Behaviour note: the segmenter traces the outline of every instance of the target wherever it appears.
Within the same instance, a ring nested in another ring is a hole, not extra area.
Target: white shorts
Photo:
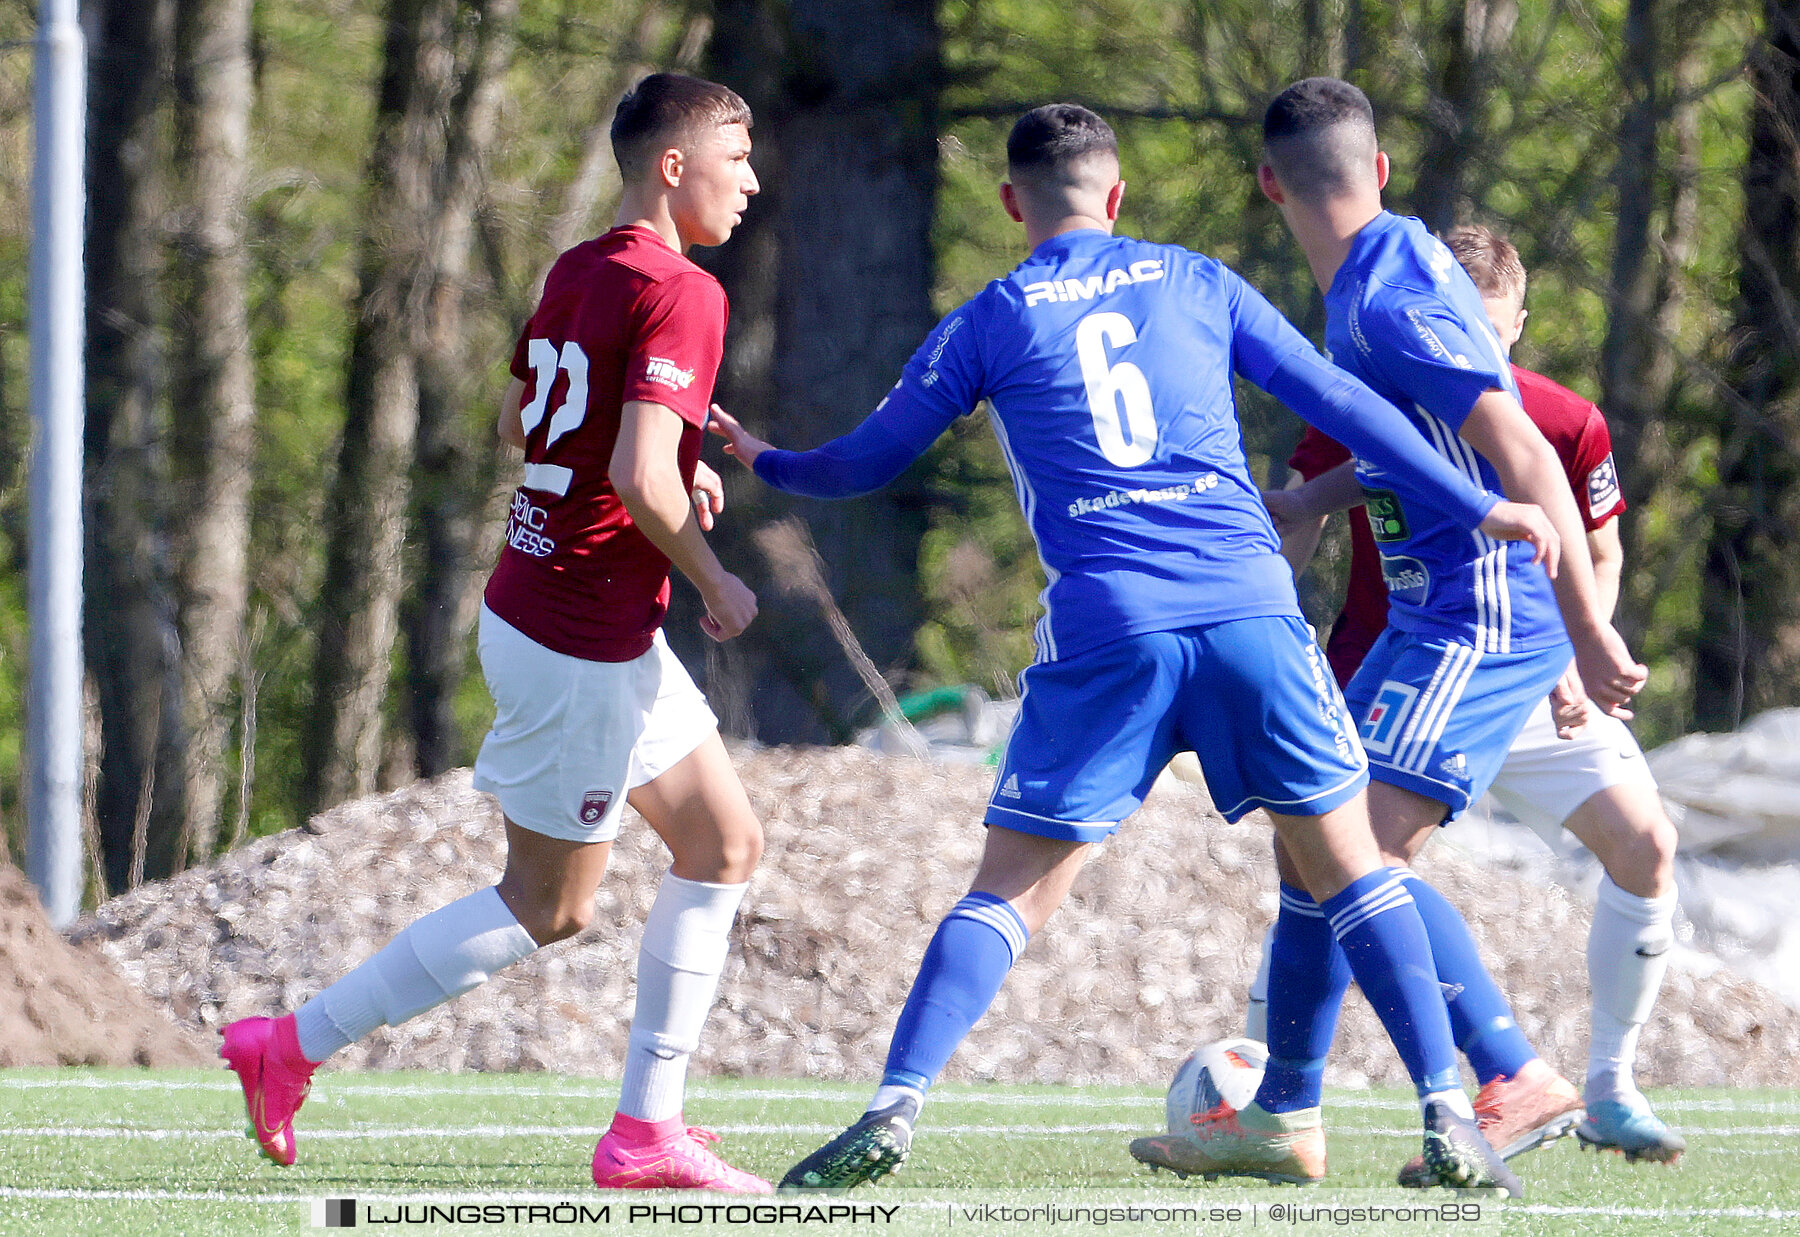
[[[1656,784],[1641,749],[1629,728],[1621,720],[1598,713],[1597,707],[1590,707],[1589,721],[1573,739],[1558,739],[1548,698],[1536,708],[1508,752],[1504,763],[1489,791],[1506,811],[1536,832],[1553,847],[1559,846],[1562,823],[1591,796],[1614,785],[1636,783],[1654,791]]]
[[[484,675],[498,713],[475,762],[474,787],[496,796],[508,820],[545,836],[581,842],[604,842],[616,838],[628,791],[655,779],[693,752],[717,728],[717,718],[658,630],[651,649],[631,662],[599,662],[559,654],[533,641],[483,606],[479,619],[478,648]]]

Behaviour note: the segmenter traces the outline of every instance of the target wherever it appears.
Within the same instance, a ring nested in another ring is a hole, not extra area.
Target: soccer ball
[[[1191,1117],[1209,1111],[1222,1101],[1239,1111],[1251,1102],[1262,1080],[1267,1058],[1267,1046],[1257,1041],[1240,1037],[1221,1040],[1202,1045],[1187,1056],[1178,1069],[1166,1097],[1167,1130],[1173,1134],[1190,1134],[1193,1129]]]

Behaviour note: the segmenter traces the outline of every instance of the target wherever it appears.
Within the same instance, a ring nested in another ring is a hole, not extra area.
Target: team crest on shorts
[[[1382,684],[1370,706],[1360,729],[1360,736],[1367,751],[1391,757],[1401,727],[1410,713],[1419,691],[1409,685],[1390,680]]]
[[[610,804],[613,794],[612,790],[590,790],[584,794],[578,816],[582,824],[590,826],[598,824],[603,818]]]

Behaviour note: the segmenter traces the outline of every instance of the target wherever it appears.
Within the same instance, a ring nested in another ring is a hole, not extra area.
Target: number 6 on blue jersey
[[[1159,438],[1153,403],[1146,377],[1137,366],[1125,360],[1109,365],[1107,347],[1122,348],[1137,341],[1137,333],[1129,317],[1113,311],[1085,315],[1076,326],[1076,348],[1098,444],[1107,461],[1121,468],[1137,467],[1150,460]]]

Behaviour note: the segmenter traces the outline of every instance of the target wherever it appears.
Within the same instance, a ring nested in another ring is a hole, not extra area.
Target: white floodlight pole
[[[35,441],[31,467],[29,567],[30,671],[28,702],[28,870],[54,926],[64,927],[79,914],[81,893],[82,727],[81,610],[84,281],[82,257],[85,222],[85,40],[77,18],[77,0],[43,0],[35,54],[34,109],[35,138],[29,292],[30,399]]]

